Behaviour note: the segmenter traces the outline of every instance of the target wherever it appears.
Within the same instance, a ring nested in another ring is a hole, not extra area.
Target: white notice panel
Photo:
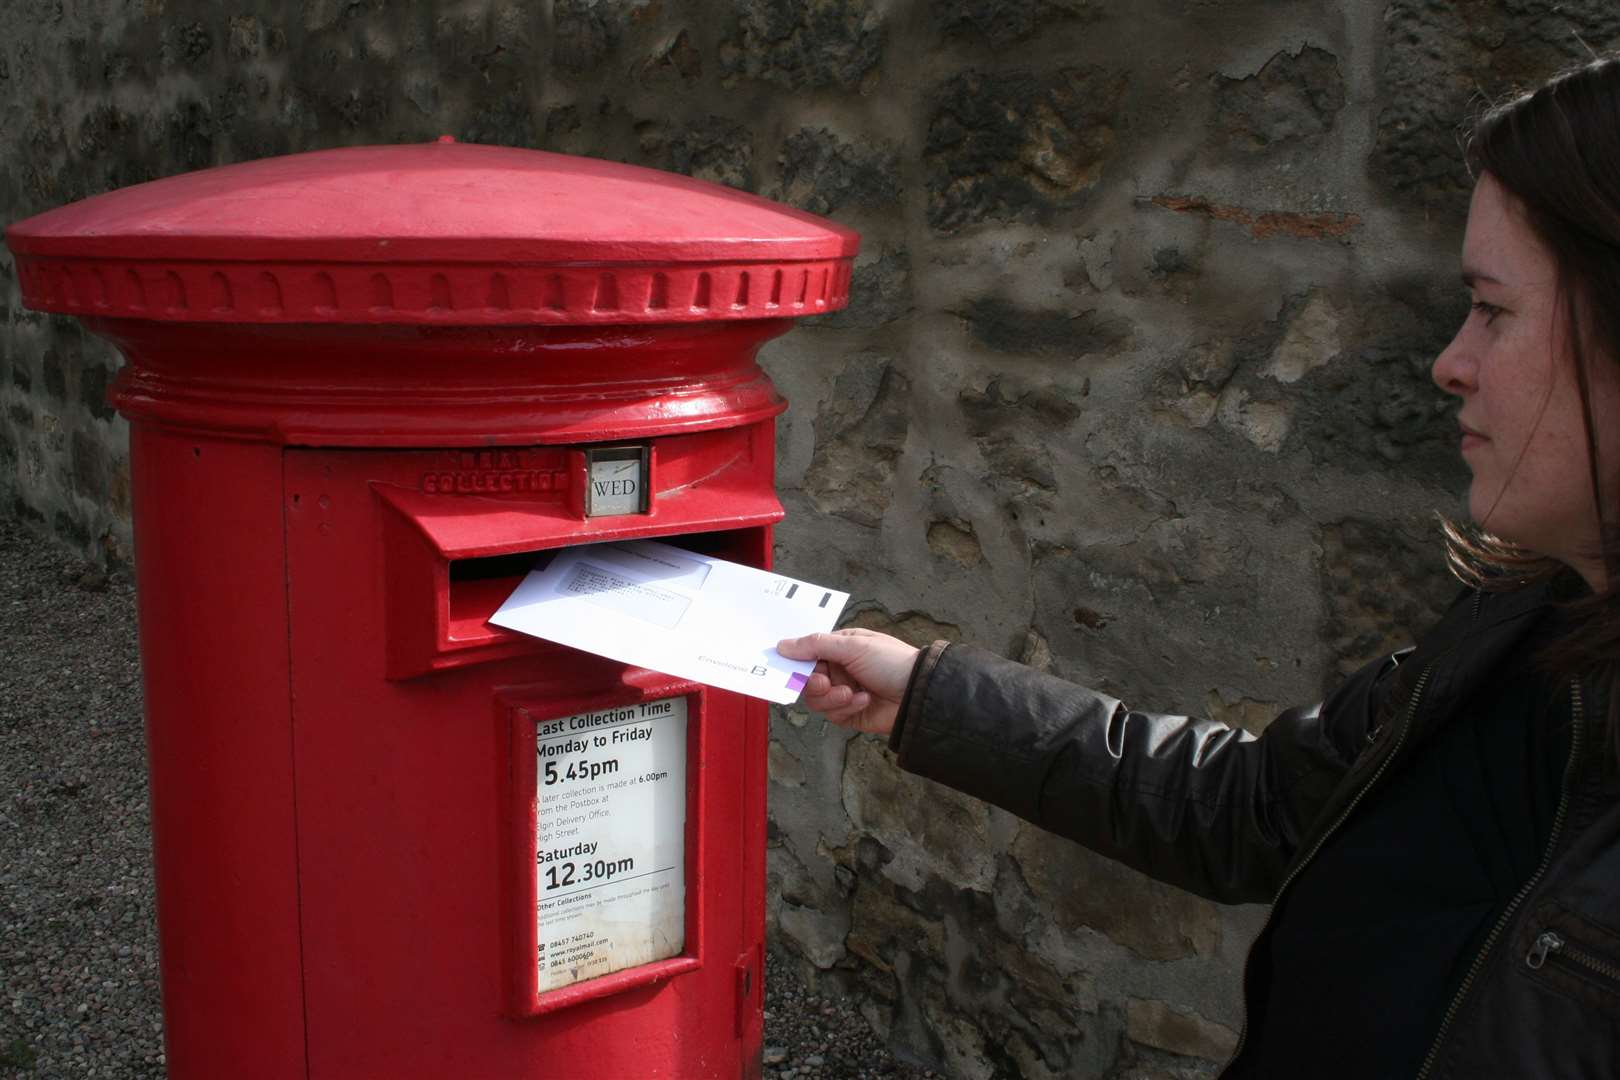
[[[536,857],[538,909],[538,990],[542,992],[679,954],[684,949],[687,698],[678,696],[538,722],[537,729],[538,839]]]

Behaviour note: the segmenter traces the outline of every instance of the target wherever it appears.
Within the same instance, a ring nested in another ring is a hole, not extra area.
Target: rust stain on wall
[[[1353,213],[1315,213],[1280,211],[1257,211],[1239,206],[1217,203],[1198,196],[1157,195],[1150,200],[1151,204],[1178,213],[1198,214],[1217,220],[1248,226],[1256,239],[1284,236],[1305,239],[1343,239],[1362,224],[1361,216]]]

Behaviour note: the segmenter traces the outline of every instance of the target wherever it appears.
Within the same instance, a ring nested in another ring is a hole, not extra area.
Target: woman
[[[1476,179],[1461,261],[1472,312],[1432,369],[1435,383],[1460,399],[1461,451],[1473,474],[1468,503],[1476,530],[1448,529],[1451,560],[1470,588],[1419,645],[1364,668],[1321,705],[1285,712],[1258,738],[1211,722],[1133,712],[1116,700],[961,645],[918,650],[887,636],[854,629],[781,642],[783,655],[820,661],[802,700],[840,724],[888,736],[902,767],[961,789],[1173,884],[1218,901],[1275,903],[1245,967],[1246,1031],[1224,1077],[1620,1077],[1620,774],[1615,660],[1620,657],[1620,112],[1620,58],[1603,58],[1484,115],[1468,147]]]

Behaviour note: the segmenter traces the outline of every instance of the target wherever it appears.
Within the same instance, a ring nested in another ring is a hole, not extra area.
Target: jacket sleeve
[[[1288,710],[1258,736],[1211,721],[1131,711],[1121,701],[970,647],[937,642],[919,658],[891,743],[904,769],[958,789],[1164,881],[1221,903],[1271,902],[1311,822],[1343,779],[1375,726],[1377,687],[1395,660],[1375,663],[1351,678],[1324,705]]]

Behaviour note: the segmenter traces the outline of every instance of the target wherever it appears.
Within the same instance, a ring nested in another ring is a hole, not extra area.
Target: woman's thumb
[[[777,650],[783,657],[796,660],[826,660],[836,663],[847,663],[857,655],[859,648],[852,636],[821,632],[794,638],[784,639],[778,643]]]

